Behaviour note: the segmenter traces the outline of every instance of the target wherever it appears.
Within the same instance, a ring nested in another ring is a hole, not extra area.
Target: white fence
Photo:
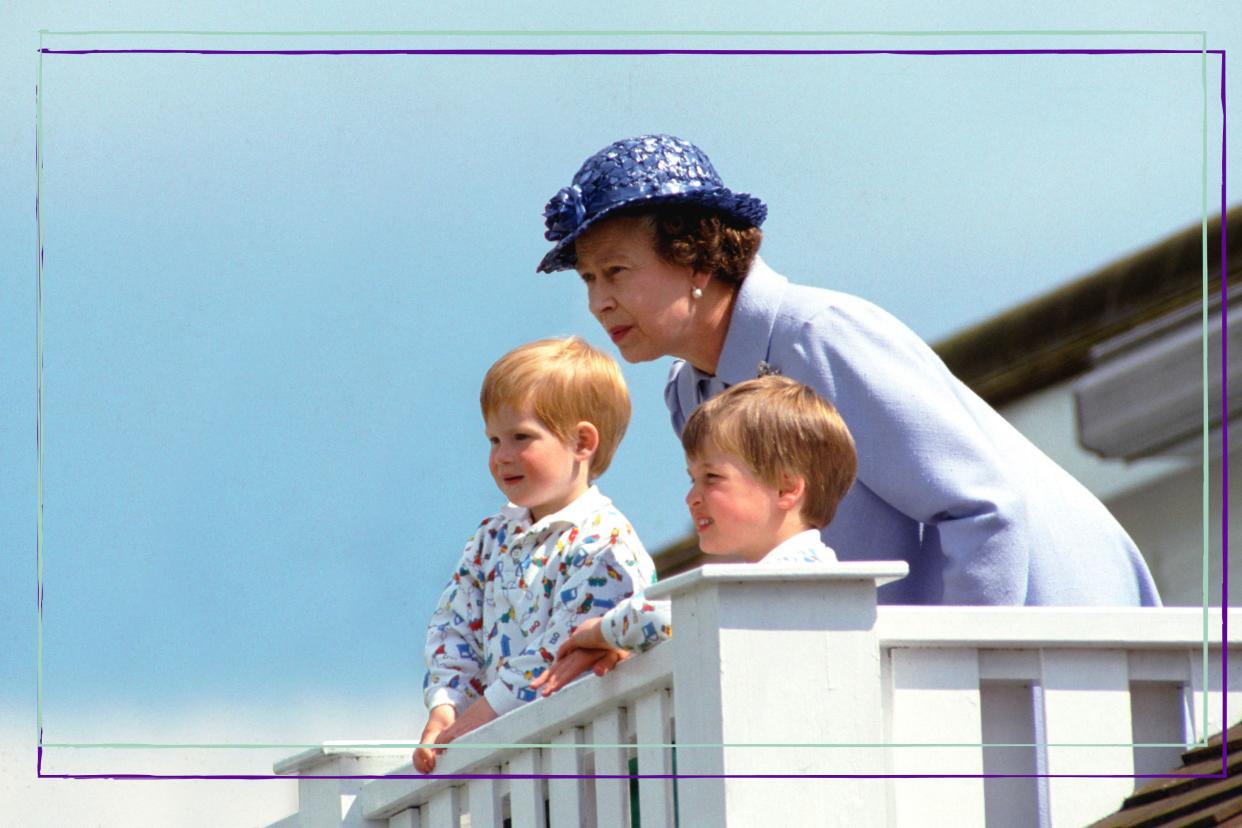
[[[717,826],[1041,826],[1082,825],[1115,810],[1136,785],[1135,774],[1165,774],[1177,766],[1181,748],[1222,729],[1222,686],[1229,687],[1229,710],[1240,711],[1242,648],[1230,648],[1230,681],[1221,683],[1221,611],[1177,609],[875,607],[875,587],[904,573],[903,564],[866,563],[781,569],[716,564],[661,582],[650,594],[673,597],[675,638],[600,678],[589,677],[470,733],[440,756],[435,775],[422,778],[411,768],[409,748],[338,749],[329,744],[277,764],[277,772],[300,775],[300,812],[279,826],[499,827],[507,816],[515,828],[631,826],[631,762],[637,764],[637,804],[643,828]],[[306,777],[393,773],[392,777],[367,782]]]

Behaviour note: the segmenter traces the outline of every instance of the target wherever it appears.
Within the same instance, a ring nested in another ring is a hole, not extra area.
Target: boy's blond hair
[[[529,405],[538,419],[564,443],[573,443],[575,426],[582,421],[593,423],[599,434],[599,444],[590,464],[589,478],[593,480],[605,472],[627,428],[631,413],[630,397],[621,371],[615,360],[576,336],[538,340],[515,348],[496,361],[485,375],[480,395],[481,412],[486,420],[502,406],[519,408]]]
[[[829,524],[856,475],[857,463],[854,441],[836,408],[807,386],[785,377],[770,375],[736,384],[696,408],[682,431],[682,444],[688,458],[696,459],[712,449],[740,458],[759,481],[780,489],[782,472],[803,478],[806,490],[801,512],[806,523],[819,529]]]

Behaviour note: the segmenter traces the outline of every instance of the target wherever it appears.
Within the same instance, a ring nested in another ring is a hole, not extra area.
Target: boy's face
[[[575,456],[574,447],[563,442],[544,425],[528,407],[502,406],[485,420],[487,436],[490,442],[489,469],[498,487],[512,503],[529,509],[534,521],[560,510],[588,489],[587,465]]]
[[[686,499],[699,539],[701,551],[708,554],[739,554],[752,561],[760,560],[780,542],[779,532],[786,512],[778,507],[779,490],[755,477],[739,457],[710,448],[699,457],[686,459],[692,484]]]

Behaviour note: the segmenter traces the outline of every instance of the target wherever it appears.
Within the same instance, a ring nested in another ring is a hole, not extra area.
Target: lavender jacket
[[[665,394],[678,434],[696,405],[726,387],[757,376],[760,362],[813,388],[836,405],[857,441],[859,476],[821,537],[844,560],[905,560],[910,566],[910,576],[880,589],[882,603],[1032,605],[1160,605],[1160,600],[1147,566],[1132,540],[1097,498],[1026,439],[985,402],[951,374],[933,350],[897,319],[865,300],[839,292],[791,284],[757,258],[739,292],[714,378],[679,360],[673,364]]]

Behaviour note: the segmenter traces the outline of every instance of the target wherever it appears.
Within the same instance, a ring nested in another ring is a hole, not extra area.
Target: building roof
[[[1090,366],[1089,353],[1092,346],[1177,309],[1202,301],[1203,225],[1197,224],[1032,300],[932,345],[954,374],[992,405],[1000,405],[1081,373]],[[1228,279],[1235,280],[1242,272],[1242,205],[1227,211]],[[1220,217],[1207,223],[1208,293],[1220,292]]]
[[[1207,828],[1217,826],[1242,824],[1242,722],[1228,729],[1226,776],[1222,778],[1165,778],[1153,780],[1126,799],[1119,811],[1093,824],[1088,828],[1145,828],[1149,826],[1178,826],[1182,828]],[[1219,774],[1222,766],[1221,734],[1217,734],[1204,746],[1182,753],[1183,765],[1172,772],[1179,774]]]

